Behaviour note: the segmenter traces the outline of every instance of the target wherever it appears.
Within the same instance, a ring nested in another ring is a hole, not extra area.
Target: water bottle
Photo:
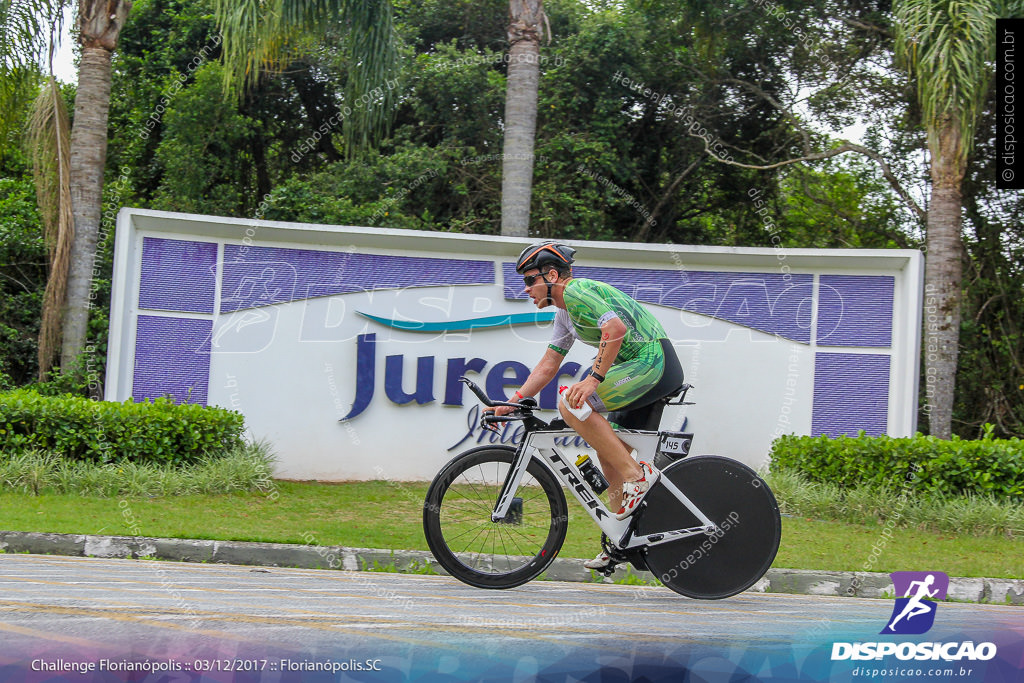
[[[590,459],[589,455],[583,454],[576,460],[576,465],[587,482],[594,491],[599,494],[605,491],[609,486],[609,484],[601,471]]]
[[[590,416],[592,409],[588,402],[584,402],[579,408],[575,408],[565,399],[565,391],[569,388],[566,386],[561,386],[559,389],[560,400],[565,404],[571,414],[572,414],[579,420],[584,421]]]

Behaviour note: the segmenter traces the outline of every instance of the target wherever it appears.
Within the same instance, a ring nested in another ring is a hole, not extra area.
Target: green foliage
[[[424,204],[441,209],[442,203],[433,199],[448,190],[444,175],[445,169],[457,163],[451,149],[433,150],[429,148],[405,147],[391,155],[350,162],[338,162],[325,171],[311,175],[306,179],[293,179],[276,188],[267,199],[265,217],[274,220],[286,220],[347,225],[375,225],[411,229],[428,229],[434,227],[434,218]]]
[[[827,437],[782,436],[773,443],[771,458],[772,472],[797,472],[813,481],[829,483],[846,491],[865,484],[881,487],[904,487],[909,491],[943,495],[990,495],[1003,498],[1024,496],[1024,442],[1017,438],[1000,440],[990,438],[966,442],[955,437],[950,441],[919,435],[912,438],[867,437],[862,434],[857,437],[842,436],[833,440]]]
[[[450,41],[455,35],[460,48],[503,50],[507,47],[504,36],[509,8],[507,0],[391,0],[395,9],[399,33],[419,51],[427,51],[438,44]],[[549,0],[547,11],[551,12]]]
[[[616,575],[613,579],[613,583],[623,585],[660,587],[664,584],[652,575],[643,575],[637,574],[632,566],[627,566],[623,575]],[[597,581],[602,581],[602,576],[591,569],[591,577]]]
[[[894,68],[889,3],[781,0],[768,4],[733,1],[698,3],[663,0],[586,3],[575,0],[545,2],[553,39],[542,41],[531,237],[541,237],[770,247],[772,236],[749,196],[758,187],[783,247],[917,248],[923,230],[873,164],[855,155],[761,171],[720,164],[708,155],[686,119],[669,111],[686,111],[740,161],[755,165],[771,164],[831,145],[823,126],[838,131],[857,122],[868,126],[863,144],[880,153],[906,188],[924,187],[929,181],[919,153],[925,142],[913,86],[904,71]],[[242,99],[227,101],[219,93],[220,46],[210,0],[136,0],[114,56],[103,226],[108,237],[98,255],[95,306],[90,316],[91,375],[101,378],[106,350],[113,214],[122,206],[310,222],[497,234],[500,220],[508,4],[498,0],[394,0],[392,4],[403,53],[392,132],[376,152],[350,161],[339,115],[350,101],[346,86],[354,69],[342,27],[301,36],[302,48],[282,75],[261,73]],[[998,437],[1024,434],[1024,194],[996,190],[995,89],[984,105],[964,186],[965,287],[953,430],[973,439],[991,422]],[[12,131],[0,156],[0,389],[35,381],[39,315],[47,268],[33,192],[16,135]],[[73,368],[66,368],[39,390],[98,395]],[[658,100],[611,80],[618,73],[662,96]]]
[[[242,491],[267,491],[274,458],[266,444],[243,444],[215,456],[204,456],[191,465],[143,463],[127,460],[105,463],[75,461],[51,452],[35,450],[0,451],[0,488],[38,495],[45,493],[105,497],[123,496],[138,497],[214,494]]]
[[[414,559],[408,561],[404,566],[398,566],[397,562],[394,558],[389,564],[383,564],[379,561],[375,559],[371,563],[364,559],[361,559],[361,570],[369,572],[396,573],[403,573],[425,575],[439,575],[430,560],[422,562]]]
[[[167,107],[163,121],[163,135],[154,159],[165,171],[153,203],[153,208],[194,213],[211,213],[217,215],[231,215],[244,205],[243,196],[246,187],[241,173],[243,169],[233,151],[243,147],[253,132],[253,122],[237,111],[235,105],[224,101],[221,96],[221,66],[209,62],[196,72],[194,84],[177,95]]]
[[[781,228],[788,232],[787,246],[806,248],[915,248],[921,245],[909,236],[894,230],[892,226],[900,224],[902,208],[898,200],[888,192],[883,181],[878,177],[872,162],[853,156],[823,162],[816,168],[792,167],[781,177],[779,201],[771,212]]]
[[[12,146],[17,147],[26,112],[36,95],[43,76],[41,68],[54,39],[62,33],[64,12],[68,4],[64,0],[40,2],[11,2],[5,0],[0,6],[0,161],[4,158]]]
[[[17,178],[0,178],[0,371],[8,375],[13,383],[22,384],[33,381],[38,373],[37,361],[39,324],[47,273],[47,250],[43,239],[39,213],[36,204],[34,187],[27,177]]]
[[[182,464],[196,462],[204,456],[240,445],[244,424],[241,414],[226,409],[189,404],[176,405],[170,398],[159,398],[152,402],[134,403],[130,400],[123,403],[102,402],[69,395],[45,396],[26,388],[0,393],[0,450],[14,452],[36,449],[55,452],[68,459],[102,463],[124,460],[146,463]]]
[[[72,367],[58,369],[49,373],[45,381],[34,382],[27,384],[23,387],[44,396],[52,396],[71,395],[86,398],[99,399],[101,394],[100,378],[102,365],[98,368],[96,363],[101,363],[93,354],[83,353]]]
[[[593,239],[679,240],[672,215],[677,209],[675,192],[667,204],[660,203],[666,184],[673,181],[664,170],[693,155],[693,148],[672,129],[672,121],[655,113],[657,105],[612,81],[614,75],[621,74],[671,94],[677,89],[659,79],[651,56],[643,48],[653,36],[635,13],[604,12],[593,13],[580,21],[578,29],[555,44],[541,49],[544,62],[538,105],[538,132],[536,148],[534,203],[538,208],[532,221],[541,236]],[[671,137],[676,141],[670,146],[660,142]]]
[[[504,81],[495,69],[501,55],[458,49],[447,43],[428,55],[420,55],[410,62],[405,79],[407,96],[396,116],[400,128],[379,154],[330,163],[324,170],[304,177],[298,175],[276,187],[268,199],[266,217],[271,219],[415,229],[435,229],[483,233],[496,233],[500,222],[500,132],[493,124],[503,100]],[[295,148],[290,153],[302,163],[309,157],[325,158],[318,149],[297,156]]]
[[[834,483],[815,481],[795,469],[782,469],[769,474],[766,479],[773,491],[783,513],[794,516],[863,525],[888,524],[904,528],[915,528],[938,533],[965,534],[977,536],[1009,536],[1024,537],[1024,505],[1019,498],[1000,498],[992,496],[962,495],[937,495],[900,489],[894,484],[880,485],[863,483],[850,488],[842,488]]]
[[[981,438],[986,424],[995,425],[996,436],[1024,436],[1024,297],[1020,296],[1024,288],[1024,193],[997,189],[995,184],[998,167],[996,91],[994,87],[990,93],[982,123],[978,128],[975,144],[976,152],[964,183],[965,232],[964,239],[966,251],[964,299],[962,303],[960,345],[954,411],[954,430],[964,438]]]
[[[994,59],[996,48],[995,29],[1001,3],[988,0],[959,3],[954,6],[935,0],[900,0],[893,3],[896,54],[898,62],[916,78],[918,99],[922,110],[922,118],[931,138],[937,136],[938,130],[953,121],[960,139],[954,162],[961,163],[970,154],[978,118],[981,114],[990,85],[990,66]],[[952,150],[933,145],[931,154],[948,153]]]
[[[346,87],[354,66],[337,36],[317,46],[312,38],[282,76],[261,75],[239,103],[217,98],[212,63],[188,73],[189,59],[214,36],[206,1],[139,0],[115,60],[113,122],[124,133],[111,142],[112,168],[129,164],[140,205],[155,208],[303,221],[485,233],[499,232],[507,6],[491,3],[394,2],[396,23],[406,46],[392,136],[375,153],[348,161],[342,128],[354,114],[345,115]],[[542,44],[535,161],[533,229],[540,236],[706,244],[769,245],[770,238],[753,212],[745,192],[757,185],[774,197],[786,172],[764,173],[713,162],[688,128],[694,119],[732,148],[749,150],[763,161],[792,154],[797,138],[784,116],[740,85],[722,85],[727,77],[756,83],[766,95],[784,99],[786,82],[794,68],[817,84],[829,81],[819,61],[769,13],[732,2],[715,11],[713,30],[699,30],[702,21],[684,2],[626,3],[597,7],[572,0],[546,3],[553,39]],[[851,172],[841,184],[812,181],[825,194],[792,209],[781,199],[776,216],[786,245],[803,246],[810,232],[816,245],[885,244],[900,236],[899,220],[885,203],[890,195],[872,171]],[[875,48],[873,36],[836,34],[826,20],[838,8],[819,2],[809,9],[787,1],[791,16],[819,33],[820,50],[862,48],[844,59],[852,64]],[[840,120],[860,103],[848,82],[816,100],[815,109]],[[150,135],[138,133],[181,74],[189,76]],[[618,72],[664,96],[658,101],[612,81]],[[853,10],[866,21],[885,21],[857,3]],[[823,217],[840,227],[814,233],[815,221]],[[668,103],[693,117],[669,115]],[[826,181],[836,170],[823,166],[818,172]],[[884,208],[871,214],[858,208],[865,205]],[[265,197],[270,210],[258,211]],[[879,235],[860,241],[860,233]]]
[[[153,158],[160,139],[162,117],[157,110],[162,98],[177,81],[180,74],[189,74],[196,66],[192,61],[202,56],[202,48],[214,44],[215,27],[208,2],[189,0],[137,0],[119,37],[118,48],[113,57],[109,124],[112,135],[108,146],[107,165],[107,186],[120,175],[122,168],[129,171],[129,187],[124,188],[121,203],[127,205],[139,205],[139,199],[148,200],[161,182],[161,172]],[[146,127],[155,115],[155,129]],[[215,51],[207,58],[215,60],[219,54]]]

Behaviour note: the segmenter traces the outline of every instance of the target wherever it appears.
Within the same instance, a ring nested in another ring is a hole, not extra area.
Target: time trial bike
[[[569,517],[565,489],[573,495],[602,531],[602,543],[613,562],[601,572],[609,576],[618,564],[628,563],[639,570],[649,570],[666,586],[684,596],[705,599],[727,598],[749,588],[765,574],[777,554],[781,536],[781,520],[775,496],[757,473],[741,462],[715,455],[689,456],[692,434],[658,430],[665,405],[683,405],[689,385],[642,409],[609,416],[620,439],[637,450],[639,459],[654,463],[663,473],[634,514],[618,521],[590,487],[587,476],[556,446],[557,439],[576,436],[560,417],[548,423],[535,416],[537,402],[527,397],[515,403],[490,400],[479,387],[463,376],[462,380],[486,407],[511,406],[516,410],[506,416],[485,415],[484,424],[521,421],[524,434],[518,446],[490,445],[475,447],[456,456],[441,469],[428,488],[423,511],[424,535],[435,558],[449,574],[470,585],[482,588],[513,588],[538,577],[553,562],[565,539]]]

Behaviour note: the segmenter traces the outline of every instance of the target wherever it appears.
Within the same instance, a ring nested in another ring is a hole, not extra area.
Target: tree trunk
[[[930,135],[932,194],[927,217],[924,332],[926,380],[926,410],[929,416],[929,434],[945,439],[950,439],[959,341],[962,268],[961,214],[962,204],[961,185],[965,170],[963,162],[958,161],[960,140],[959,129],[952,120],[947,120]]]
[[[61,356],[62,369],[70,370],[85,347],[90,304],[90,295],[100,223],[103,180],[106,154],[111,75],[111,56],[131,4],[122,0],[81,0],[79,7],[80,41],[82,50],[71,137],[70,177],[74,232],[64,312],[64,329]]]
[[[501,235],[523,237],[528,236],[531,199],[539,72],[539,46],[544,18],[542,0],[510,0],[510,22],[507,34],[510,42],[510,57],[508,65],[504,134],[502,185],[502,214]]]

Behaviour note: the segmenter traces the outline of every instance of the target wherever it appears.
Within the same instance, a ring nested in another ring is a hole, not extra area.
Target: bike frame
[[[642,536],[633,536],[633,516],[618,521],[591,489],[574,463],[555,446],[555,438],[577,435],[573,429],[533,431],[526,434],[519,446],[490,518],[496,522],[505,518],[512,503],[513,494],[518,488],[532,458],[540,462],[564,485],[568,488],[602,531],[621,550],[628,550],[665,543],[702,534],[710,535],[718,532],[718,527],[675,485],[665,476],[658,481],[701,522],[700,526],[670,530]],[[616,435],[639,452],[653,457],[662,433],[648,431],[616,430]]]

